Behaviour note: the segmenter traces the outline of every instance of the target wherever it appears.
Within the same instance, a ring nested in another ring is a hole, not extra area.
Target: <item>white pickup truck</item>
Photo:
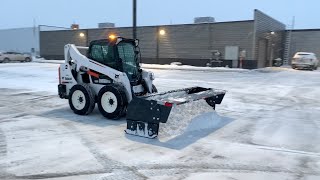
[[[319,62],[319,61],[314,53],[306,52],[297,52],[294,56],[291,64],[293,69],[305,69],[316,70],[318,68]]]

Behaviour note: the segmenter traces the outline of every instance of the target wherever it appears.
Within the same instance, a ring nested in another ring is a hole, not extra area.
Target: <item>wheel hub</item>
[[[83,98],[84,97],[80,96],[78,98],[79,103],[82,104],[83,102]]]
[[[102,107],[107,113],[111,113],[115,112],[118,106],[118,102],[117,98],[114,93],[110,92],[106,92],[102,95],[101,99],[101,103]]]
[[[73,105],[75,109],[80,110],[81,110],[85,107],[86,103],[86,101],[85,96],[83,92],[79,90],[76,90],[72,95],[71,100]]]
[[[114,100],[110,98],[109,100],[109,104],[112,106],[114,104]]]

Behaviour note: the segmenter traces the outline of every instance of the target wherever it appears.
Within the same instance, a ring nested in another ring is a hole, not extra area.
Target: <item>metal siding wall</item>
[[[93,40],[102,39],[106,39],[111,34],[116,34],[114,35],[125,37],[132,38],[132,28],[108,28],[104,29],[90,29],[88,30],[89,36],[89,42]]]
[[[240,51],[245,50],[246,50],[247,54],[246,59],[249,60],[255,60],[252,56],[253,39],[254,33],[253,22],[249,21],[247,22],[243,22],[223,23],[213,24],[211,30],[212,44],[212,50],[218,50],[223,53],[222,54],[224,58],[225,52],[225,47],[228,46],[238,46]]]
[[[138,27],[137,30],[137,37],[140,41],[140,46],[142,57],[155,58],[156,50],[156,28],[154,27]],[[88,30],[89,36],[89,42],[93,40],[102,39],[106,38],[111,34],[115,34],[122,37],[128,38],[132,38],[132,28],[109,28],[105,29],[92,29]]]
[[[64,30],[62,31],[44,31],[40,32],[40,55],[47,58],[51,59],[55,59],[57,56],[59,59],[63,58],[64,52],[64,47],[65,45],[70,43],[74,44],[78,46],[86,46],[86,37],[80,37],[80,33],[82,33],[86,34],[86,30]]]
[[[209,53],[209,46],[210,42],[208,37],[209,33],[209,28],[210,24],[201,24],[197,25],[188,25],[168,26],[159,27],[167,32],[164,36],[159,35],[159,58],[170,58],[193,59],[208,59],[210,54]]]
[[[282,58],[283,54],[283,42],[286,26],[280,22],[274,19],[269,16],[258,10],[255,10],[254,18],[255,22],[255,45],[254,58],[258,60],[259,54],[259,40],[264,39],[265,39],[269,42],[267,47],[268,51],[267,59],[269,60],[271,56],[271,44],[275,44],[274,48],[273,59],[278,58]],[[271,31],[275,31],[275,35],[271,35],[270,33]],[[257,64],[261,64],[261,65],[265,64],[264,62],[260,62]],[[272,41],[273,43],[270,42]]]
[[[140,49],[142,57],[145,58],[149,59],[156,58],[156,50],[157,36],[156,38],[157,31],[157,27],[138,27],[137,30],[137,37],[140,41]]]
[[[247,50],[247,59],[252,60],[253,58],[251,57],[253,44],[253,21],[242,21],[240,22],[212,23],[210,24],[198,24],[180,25],[141,27],[137,28],[137,36],[140,41],[141,54],[144,62],[156,63],[155,58],[156,59],[157,36],[159,36],[159,55],[161,63],[169,63],[173,61],[184,61],[184,63],[194,65],[204,66],[211,57],[211,53],[210,50],[220,50],[224,56],[225,46],[239,46],[240,50]],[[88,35],[88,42],[93,40],[107,38],[109,34],[114,33],[123,37],[132,37],[132,28],[107,28],[105,29],[71,30],[67,31],[55,31],[41,32],[41,55],[45,57],[63,57],[63,48],[66,43],[73,43],[82,46],[86,46],[87,38]],[[164,29],[167,33],[163,36],[158,35],[158,29]],[[85,34],[85,37],[78,36],[81,32]]]
[[[320,29],[318,30],[314,30],[296,31],[292,31],[292,36],[291,43],[290,54],[289,59],[291,59],[297,51],[298,52],[312,52],[316,54],[319,59],[320,57]]]

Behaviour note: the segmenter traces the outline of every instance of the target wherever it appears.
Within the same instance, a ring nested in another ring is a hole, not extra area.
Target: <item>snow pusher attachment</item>
[[[209,88],[197,87],[191,87],[193,88],[188,88],[176,90],[160,93],[152,94],[147,96],[139,97],[134,97],[128,106],[126,118],[127,118],[127,129],[124,131],[129,134],[140,136],[148,138],[153,138],[157,137],[159,130],[159,123],[166,123],[170,114],[171,110],[177,106],[190,102],[204,99],[209,105],[215,109],[215,105],[221,103],[226,92],[227,91]]]

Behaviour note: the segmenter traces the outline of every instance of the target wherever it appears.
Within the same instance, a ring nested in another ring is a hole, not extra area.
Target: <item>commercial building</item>
[[[4,29],[0,30],[0,51],[10,51],[24,53],[32,53],[36,55],[40,55],[40,39],[39,34],[40,36],[40,31],[52,31],[66,29],[68,28],[54,27],[56,26],[39,25],[41,26],[30,27],[20,28],[8,29]]]
[[[33,51],[37,52],[39,55],[39,30],[38,28],[30,27],[26,27],[28,28],[24,28],[8,29],[0,30],[0,51],[13,51],[17,52],[30,53]]]
[[[220,52],[220,62],[213,65],[233,67],[239,67],[251,69],[272,66],[272,60],[277,58],[288,59],[290,65],[290,59],[296,52],[303,51],[316,53],[320,59],[320,29],[309,29],[287,30],[284,24],[256,9],[252,20],[225,22],[215,22],[213,21],[201,23],[174,25],[152,26],[137,27],[137,36],[140,40],[140,44],[142,59],[143,63],[149,63],[168,64],[172,62],[180,62],[184,64],[199,66],[206,66],[213,59],[214,61],[217,57],[215,53]],[[116,27],[111,23],[112,26],[101,26],[105,28],[87,29],[81,29],[73,30],[69,28],[42,25],[35,27],[20,28],[0,30],[0,51],[15,51],[19,52],[39,54],[46,59],[63,59],[63,50],[65,44],[72,43],[81,46],[87,46],[93,40],[107,38],[110,34],[114,34],[125,37],[132,37],[132,27]],[[214,17],[206,17],[206,19],[214,20]],[[290,53],[284,53],[286,49]]]
[[[213,58],[213,52],[220,51],[223,62],[219,65],[232,67],[255,68],[269,66],[271,63],[270,59],[282,58],[283,50],[283,42],[285,31],[285,25],[260,11],[255,9],[253,20],[226,22],[221,22],[194,24],[171,25],[157,26],[146,26],[137,28],[137,36],[140,40],[142,59],[143,63],[151,63],[168,64],[172,62],[179,62],[186,64],[200,66],[205,66]],[[132,27],[116,27],[114,28],[105,28],[55,31],[41,31],[40,36],[41,56],[50,59],[63,59],[63,48],[65,44],[72,43],[81,46],[88,46],[88,43],[93,40],[107,38],[109,34],[115,34],[125,37],[132,37]],[[165,33],[159,34],[160,30]]]

